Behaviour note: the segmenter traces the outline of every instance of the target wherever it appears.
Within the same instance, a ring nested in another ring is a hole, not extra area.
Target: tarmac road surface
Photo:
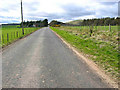
[[[45,27],[22,39],[12,44],[3,51],[2,56],[2,87],[5,88],[107,88],[110,86],[104,82],[93,70],[89,69],[88,65],[81,59],[76,56],[56,35],[51,31],[49,27]]]

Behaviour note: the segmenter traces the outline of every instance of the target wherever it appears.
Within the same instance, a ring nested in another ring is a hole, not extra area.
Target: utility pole
[[[24,32],[23,23],[23,9],[22,4],[22,0],[21,1],[21,19],[22,23],[21,21],[22,25],[22,33],[24,36]]]

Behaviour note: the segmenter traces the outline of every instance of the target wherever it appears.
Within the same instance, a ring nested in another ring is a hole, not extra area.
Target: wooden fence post
[[[19,32],[19,38],[20,36],[20,30]]]
[[[14,33],[14,40],[15,38],[15,31]]]
[[[17,38],[18,36],[18,30],[16,34],[17,34]]]
[[[1,38],[1,34],[0,36],[0,44],[2,44],[2,43],[1,40],[2,42]]]
[[[11,33],[11,42],[12,40],[12,31]]]
[[[4,43],[4,35],[2,33],[2,43]]]
[[[89,26],[90,34],[90,38],[92,36],[93,30],[93,26]]]
[[[9,36],[7,32],[7,42],[9,42]]]

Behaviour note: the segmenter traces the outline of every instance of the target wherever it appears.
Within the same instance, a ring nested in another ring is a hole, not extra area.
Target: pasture
[[[28,28],[24,28],[24,36],[22,33],[22,27],[21,29],[19,25],[15,25],[11,26],[12,25],[8,25],[6,26],[2,26],[0,35],[1,39],[0,37],[1,41],[1,46],[3,47],[11,43],[16,40],[25,36],[39,29],[40,28],[32,27]]]

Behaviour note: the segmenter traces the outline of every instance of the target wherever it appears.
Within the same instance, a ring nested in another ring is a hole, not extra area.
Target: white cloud
[[[116,17],[117,15],[117,10],[118,8],[117,3],[119,0],[85,0],[23,0],[23,4],[24,20],[35,20],[44,19],[46,18],[50,20],[54,19],[62,21],[67,21],[77,19],[91,18],[98,17],[106,17],[104,16]],[[0,7],[0,19],[3,19],[0,21],[5,21],[7,18],[8,22],[11,22],[12,24],[12,20],[11,19],[14,21],[14,18],[20,21],[20,14],[21,16],[20,7],[20,1],[22,0],[1,0]],[[110,3],[108,2],[114,2],[112,3],[114,4]],[[75,11],[70,11],[73,9]],[[116,3],[115,5],[114,3],[115,1]],[[15,17],[13,18],[10,17]],[[68,5],[68,9],[67,7]],[[80,8],[80,12],[79,10]],[[8,18],[9,16],[9,20]],[[105,2],[107,3],[104,3]]]

